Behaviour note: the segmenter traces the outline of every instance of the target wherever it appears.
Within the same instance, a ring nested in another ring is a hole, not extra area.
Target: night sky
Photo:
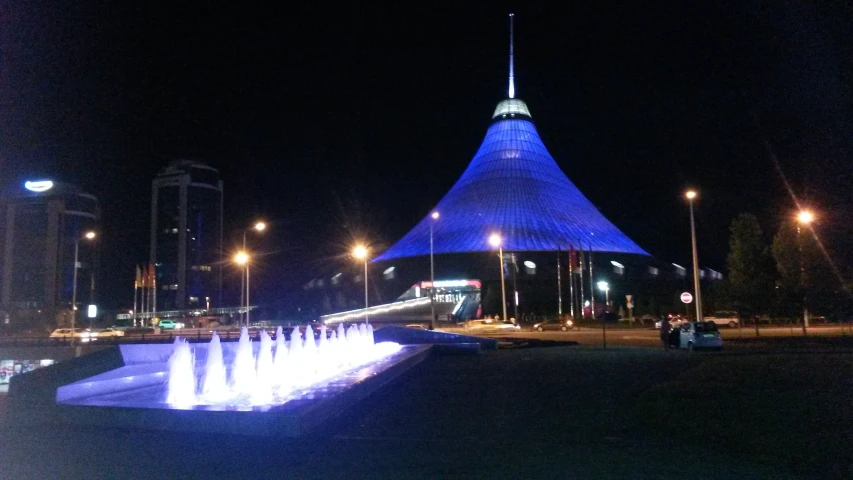
[[[300,288],[318,264],[335,261],[356,238],[367,237],[380,249],[404,235],[451,188],[479,147],[496,103],[506,97],[508,5],[493,1],[489,7],[434,4],[389,7],[321,5],[256,8],[229,2],[222,5],[83,1],[72,2],[0,2],[0,166],[4,185],[39,176],[76,184],[100,198],[103,212],[101,297],[106,308],[130,305],[134,263],[147,261],[151,179],[174,157],[196,158],[219,169],[225,184],[226,244],[233,245],[238,229],[259,217],[271,221],[271,230],[255,243],[265,254],[259,272],[264,302]],[[689,217],[681,194],[686,186],[698,187],[697,220],[701,264],[724,271],[730,220],[743,210],[758,214],[769,237],[796,207],[779,174],[784,172],[795,194],[818,212],[817,230],[842,268],[851,264],[853,153],[853,11],[842,2],[740,2],[700,7],[688,2],[626,4],[582,2],[557,8],[516,7],[516,95],[527,102],[543,141],[568,177],[618,227],[659,260],[690,264]]]

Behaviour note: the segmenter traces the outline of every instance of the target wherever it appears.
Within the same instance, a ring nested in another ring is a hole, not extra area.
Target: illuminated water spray
[[[203,367],[196,369],[193,351],[185,339],[177,339],[169,363],[169,375],[166,402],[177,408],[188,408],[196,405],[245,406],[273,405],[285,403],[298,394],[310,394],[311,388],[318,388],[330,379],[347,371],[377,361],[400,350],[400,344],[386,342],[375,344],[372,326],[368,324],[352,325],[347,329],[341,323],[337,329],[328,332],[323,325],[316,340],[311,326],[306,327],[304,336],[298,327],[293,330],[289,344],[285,340],[281,327],[277,329],[274,341],[265,331],[260,331],[260,342],[252,343],[247,328],[243,327],[233,355],[233,360],[228,366],[219,336],[214,332],[207,350],[207,357]]]

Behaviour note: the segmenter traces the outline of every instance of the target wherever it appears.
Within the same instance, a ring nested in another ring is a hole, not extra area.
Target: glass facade
[[[166,310],[192,308],[206,306],[206,298],[214,299],[214,305],[221,297],[221,279],[220,275],[222,244],[222,183],[219,179],[218,171],[198,162],[179,160],[163,169],[153,183],[152,218],[151,234],[152,238],[151,262],[155,264],[157,277],[157,310]]]
[[[488,242],[489,234],[498,233],[503,237],[503,251],[549,251],[566,250],[572,244],[591,250],[649,255],[605,218],[565,175],[548,152],[531,121],[525,118],[506,118],[500,115],[489,128],[482,144],[468,167],[457,182],[433,210],[440,212],[441,216],[434,226],[434,253],[459,253],[493,250]],[[429,235],[431,218],[427,216],[397,243],[377,257],[375,261],[429,254]],[[525,106],[514,105],[515,110],[529,112]]]
[[[78,187],[54,182],[52,187],[43,191],[35,192],[23,189],[11,192],[2,198],[2,218],[0,283],[2,287],[2,308],[20,326],[38,321],[49,323],[58,321],[54,314],[71,307],[75,269],[74,257],[75,241],[79,241],[77,264],[77,296],[78,306],[92,301],[97,267],[97,243],[82,239],[87,230],[97,231],[100,214],[97,198],[80,191]]]

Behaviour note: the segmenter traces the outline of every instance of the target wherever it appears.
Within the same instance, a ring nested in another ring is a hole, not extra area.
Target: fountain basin
[[[396,351],[368,364],[342,371],[309,386],[293,389],[284,400],[263,404],[246,405],[239,402],[220,404],[171,405],[165,401],[169,368],[167,363],[173,349],[171,345],[120,345],[123,366],[56,388],[56,402],[60,418],[67,423],[95,426],[252,435],[299,437],[320,429],[324,423],[340,415],[356,403],[426,358],[430,352],[431,345],[403,345]],[[206,357],[207,344],[194,344],[196,364],[203,363]],[[229,357],[237,345],[233,343],[223,343],[224,354]]]

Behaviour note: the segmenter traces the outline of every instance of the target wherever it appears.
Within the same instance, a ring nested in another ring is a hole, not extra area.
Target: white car
[[[105,328],[98,331],[97,334],[98,337],[123,337],[126,333],[124,331],[113,328]]]
[[[670,323],[670,330],[677,328],[682,324],[686,322],[687,320],[680,318],[671,318],[669,319]],[[655,323],[655,329],[660,330],[662,325],[662,321],[660,320]]]
[[[714,322],[707,321],[703,322],[685,322],[680,327],[680,348],[685,348],[689,350],[703,348],[722,349],[723,344],[721,336],[716,324]]]
[[[505,323],[500,320],[484,319],[486,320],[471,320],[466,323],[466,330],[472,332],[512,332],[520,330],[520,325],[509,323]]]
[[[68,328],[61,328],[55,330],[50,334],[50,338],[72,338],[72,329]],[[84,336],[88,336],[88,332],[86,332],[81,328],[74,328],[73,331],[73,337],[80,338]]]
[[[727,311],[719,311],[713,315],[704,317],[704,320],[715,323],[718,326],[727,326],[731,328],[737,327],[739,323],[739,320],[737,312]]]

